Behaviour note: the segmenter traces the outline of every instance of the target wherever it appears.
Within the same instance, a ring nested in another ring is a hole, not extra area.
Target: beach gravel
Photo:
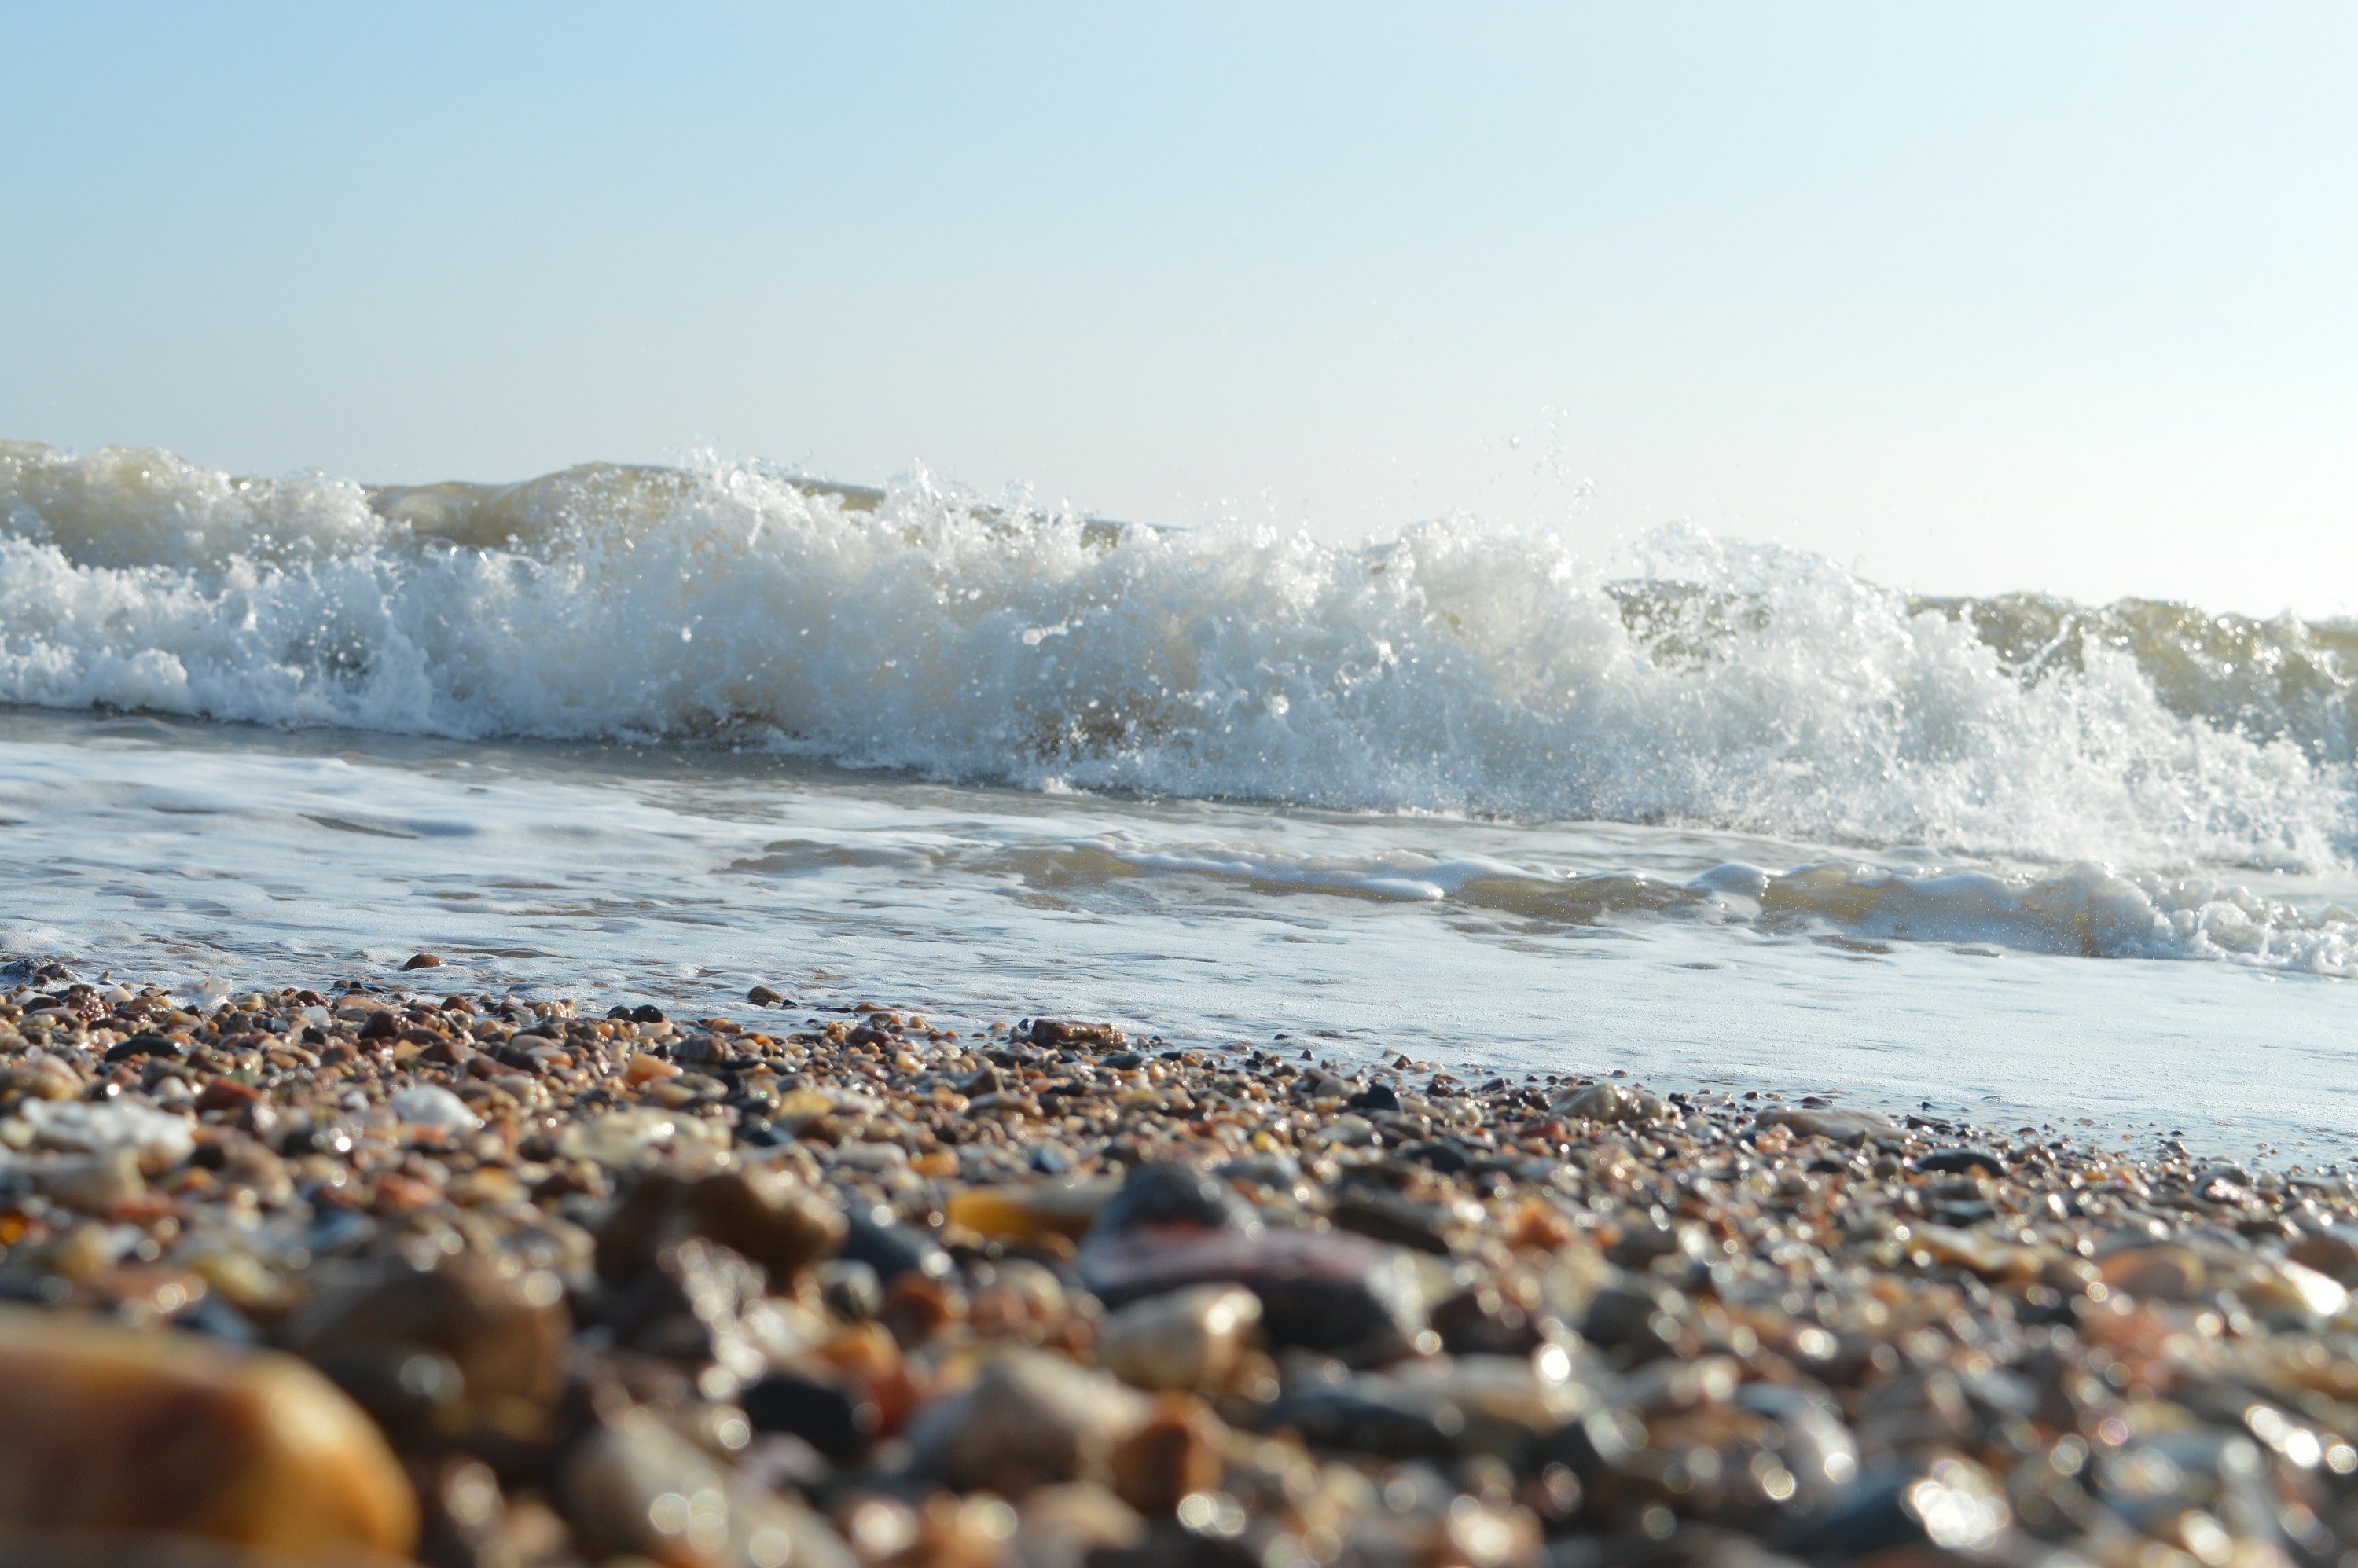
[[[741,1017],[681,1018],[638,999],[611,1009],[407,989],[462,973],[425,955],[381,983],[251,992],[214,1000],[44,971],[0,1004],[0,1502],[7,1561],[717,1568],[872,1564],[1103,1568],[1711,1564],[2332,1565],[2358,1561],[2358,1193],[2335,1172],[2255,1168],[2164,1141],[2136,1157],[2041,1128],[1995,1129],[1768,1093],[1665,1093],[1623,1076],[1463,1080],[1428,1066],[1336,1064],[1299,1050],[1178,1049],[1092,1019],[952,1027],[891,1005],[819,1011],[758,987]]]

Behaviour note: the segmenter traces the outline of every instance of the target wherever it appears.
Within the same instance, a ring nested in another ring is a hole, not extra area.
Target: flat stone
[[[1761,1127],[1783,1126],[1801,1137],[1823,1137],[1834,1142],[1855,1146],[1876,1137],[1898,1136],[1901,1129],[1887,1117],[1868,1111],[1774,1107],[1761,1111],[1755,1120]]]
[[[1396,1357],[1424,1326],[1421,1298],[1406,1259],[1390,1249],[1350,1233],[1274,1228],[1265,1233],[1162,1226],[1094,1237],[1081,1253],[1080,1265],[1087,1282],[1110,1305],[1119,1305],[1196,1283],[1232,1282],[1250,1289],[1262,1303],[1262,1333],[1272,1346],[1295,1346],[1370,1361]]]
[[[1126,1037],[1119,1027],[1110,1023],[1044,1019],[1033,1021],[1029,1036],[1034,1046],[1044,1047],[1084,1045],[1116,1049],[1125,1044]]]
[[[171,1036],[142,1032],[106,1050],[103,1059],[109,1063],[145,1058],[181,1059],[187,1055],[189,1043]]]
[[[1959,1174],[1979,1172],[1994,1177],[2004,1176],[2006,1168],[1996,1156],[1983,1151],[1960,1148],[1951,1148],[1926,1152],[1915,1160],[1916,1168],[1923,1173]]]
[[[1518,1460],[1567,1423],[1603,1407],[1599,1394],[1574,1376],[1567,1353],[1552,1346],[1531,1357],[1476,1356],[1401,1362],[1397,1368],[1289,1392],[1266,1412],[1260,1423],[1268,1431],[1293,1427],[1314,1447],[1376,1454],[1393,1459],[1438,1458],[1481,1453]]]
[[[908,1152],[894,1143],[855,1141],[838,1145],[828,1156],[829,1163],[872,1173],[905,1168],[909,1162]]]

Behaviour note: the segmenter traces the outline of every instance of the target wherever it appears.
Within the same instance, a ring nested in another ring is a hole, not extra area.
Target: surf
[[[2214,866],[2300,872],[2346,868],[2358,854],[2353,683],[2358,629],[2135,601],[2092,608],[2031,592],[1996,600],[1909,597],[1805,553],[1667,524],[1616,561],[1563,536],[1450,517],[1344,545],[1260,526],[1172,530],[1116,524],[967,493],[921,473],[878,490],[822,481],[778,465],[706,459],[674,468],[591,463],[514,485],[376,486],[325,474],[241,478],[156,450],[0,444],[0,702],[423,735],[752,747],[949,782],[1506,818],[1681,825],[1843,845],[2130,868],[2154,875]]]

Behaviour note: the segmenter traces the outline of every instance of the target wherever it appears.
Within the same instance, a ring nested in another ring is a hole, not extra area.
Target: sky
[[[1114,516],[1194,526],[1234,516],[1350,540],[1444,514],[1563,532],[1604,557],[1665,520],[1816,550],[1916,591],[2167,597],[2255,614],[2358,609],[2358,10],[2343,5],[1745,4],[1455,5],[70,5],[1,0],[0,439],[158,446],[241,473],[317,469],[377,482],[516,479],[589,459],[768,458],[854,482],[915,473]]]

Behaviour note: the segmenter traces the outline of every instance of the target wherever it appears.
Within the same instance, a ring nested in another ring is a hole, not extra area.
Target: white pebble
[[[460,1098],[448,1089],[433,1086],[420,1086],[399,1091],[391,1098],[390,1105],[400,1120],[410,1125],[451,1130],[471,1130],[481,1126],[481,1120]]]
[[[121,1150],[132,1152],[141,1168],[150,1173],[165,1171],[187,1160],[195,1148],[190,1124],[181,1117],[135,1103],[29,1100],[26,1101],[17,1111],[44,1145],[66,1151],[101,1154]]]

